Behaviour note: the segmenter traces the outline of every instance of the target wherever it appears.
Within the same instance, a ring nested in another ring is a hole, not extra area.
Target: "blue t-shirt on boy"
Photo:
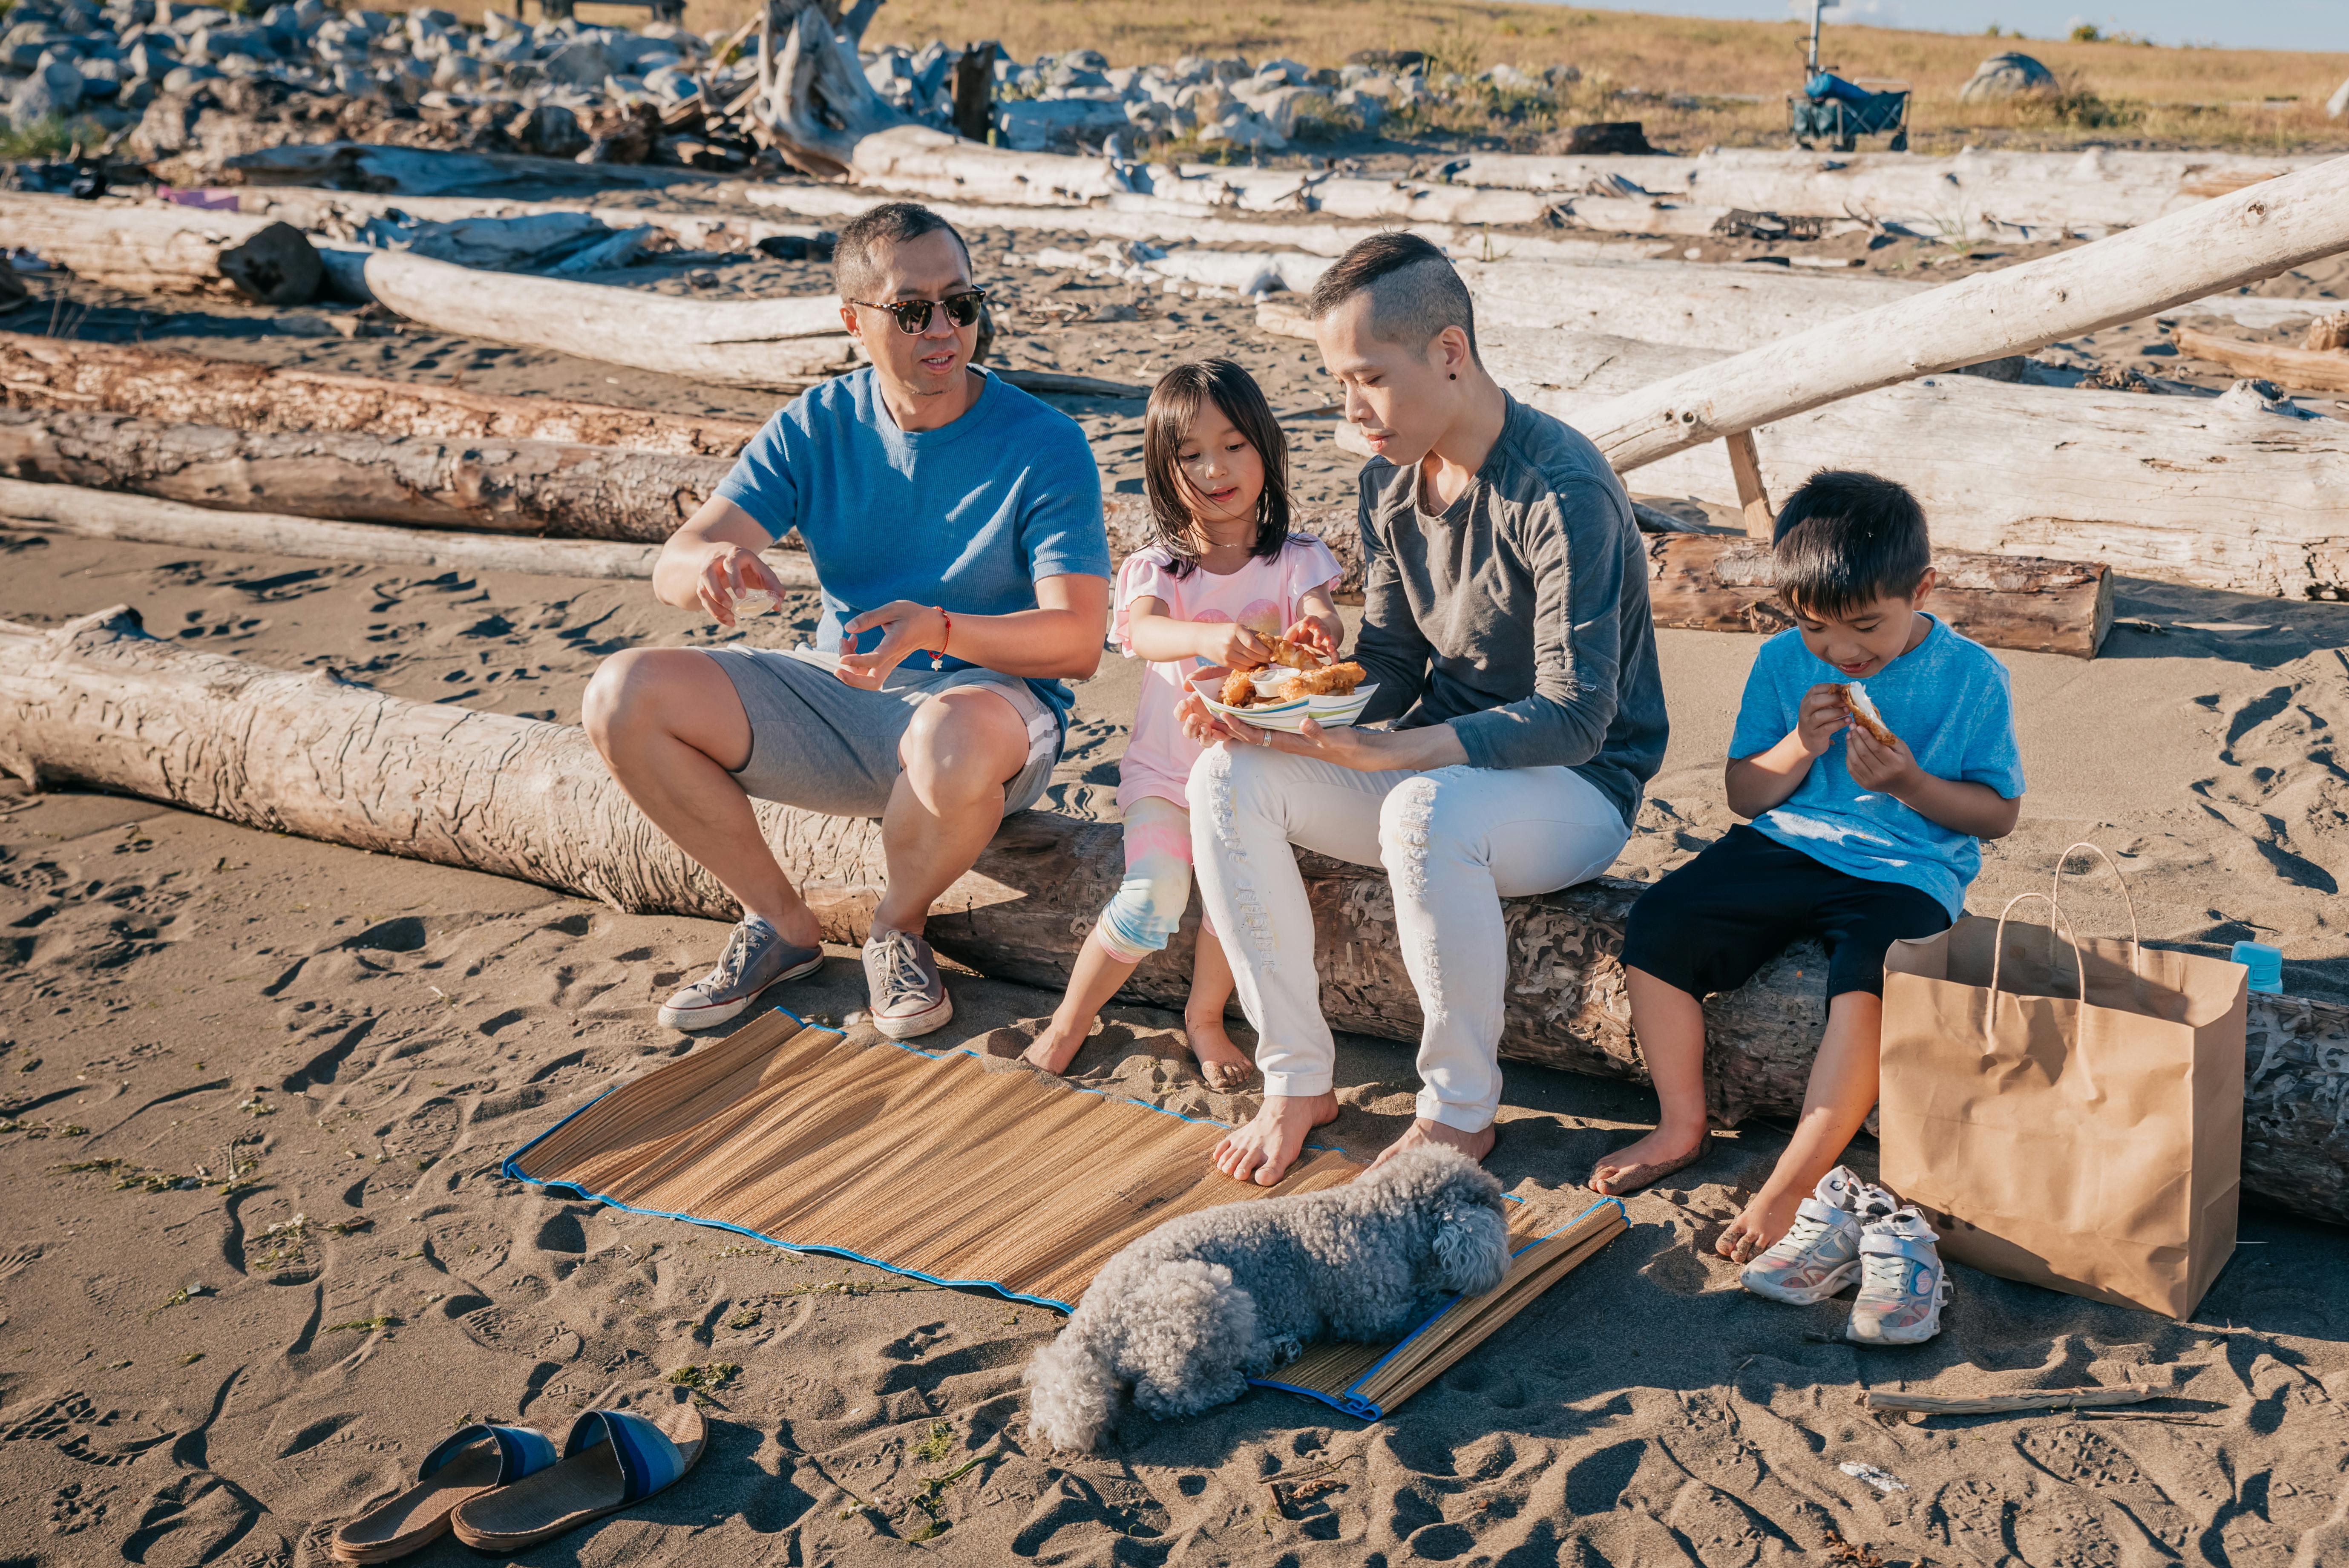
[[[1861,683],[1890,731],[1907,745],[1923,771],[1943,779],[1981,783],[2010,800],[2023,794],[2024,781],[2015,737],[2008,671],[1985,649],[1931,617],[1926,639]],[[1847,732],[1838,732],[1791,797],[1752,824],[1763,835],[1857,878],[1910,884],[1940,901],[1955,919],[1982,862],[1978,840],[1938,824],[1889,795],[1860,789],[1845,766]],[[1802,698],[1815,685],[1846,678],[1806,648],[1791,628],[1763,644],[1749,676],[1730,748],[1732,758],[1750,757],[1772,748],[1795,728]]]
[[[868,367],[819,385],[777,412],[749,446],[717,490],[778,539],[797,529],[817,569],[823,603],[816,646],[837,653],[846,621],[895,599],[940,604],[951,614],[991,616],[1037,608],[1035,581],[1058,574],[1112,575],[1098,468],[1081,426],[1034,397],[988,374],[978,401],[957,419],[937,429],[906,432],[897,427]],[[1064,720],[1073,696],[1063,682],[1031,678],[1027,685]],[[872,631],[859,641],[868,650],[881,635]],[[947,667],[970,667],[949,655]]]

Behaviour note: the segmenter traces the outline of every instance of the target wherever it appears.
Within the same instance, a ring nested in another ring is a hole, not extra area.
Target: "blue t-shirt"
[[[1081,427],[1040,400],[989,374],[976,403],[956,421],[936,429],[905,433],[897,427],[868,367],[816,386],[771,417],[716,491],[779,539],[796,528],[816,566],[824,604],[816,645],[828,653],[842,648],[843,624],[863,612],[899,599],[942,605],[951,614],[988,616],[1038,608],[1035,581],[1058,574],[1111,575],[1099,470]],[[1028,685],[1064,720],[1073,696],[1062,681],[1030,678]],[[877,645],[880,633],[858,639],[864,650]],[[947,667],[970,667],[949,655]]]
[[[1771,839],[1857,878],[1910,884],[1940,901],[1953,918],[1962,913],[1966,890],[1981,868],[1980,842],[1972,836],[1943,827],[1887,794],[1863,790],[1845,766],[1847,732],[1838,732],[1788,800],[1756,819],[1753,826]],[[2023,795],[2025,786],[2014,733],[2009,673],[1986,649],[1929,616],[1932,627],[1922,643],[1861,683],[1889,730],[1907,745],[1923,771],[1942,779],[1982,783],[2010,800]],[[1749,676],[1730,748],[1733,758],[1769,750],[1795,728],[1802,698],[1815,685],[1846,678],[1806,648],[1792,628],[1764,642]]]

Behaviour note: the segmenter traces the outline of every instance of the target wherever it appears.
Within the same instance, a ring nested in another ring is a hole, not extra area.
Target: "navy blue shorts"
[[[1829,998],[1853,991],[1882,995],[1884,954],[1894,941],[1927,936],[1950,927],[1951,919],[1939,900],[1909,884],[1864,879],[1838,871],[1741,824],[1645,892],[1633,907],[1627,924],[1623,962],[1698,997],[1735,989],[1788,946],[1804,938],[1818,938],[1828,954],[1826,994]]]

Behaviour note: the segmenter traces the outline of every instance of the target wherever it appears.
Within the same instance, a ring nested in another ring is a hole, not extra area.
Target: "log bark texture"
[[[321,262],[307,238],[289,224],[235,212],[129,204],[115,201],[87,201],[62,195],[0,193],[0,231],[10,246],[20,247],[90,281],[138,293],[237,294],[269,304],[298,304],[316,297],[322,277]]]
[[[626,448],[686,456],[732,457],[758,432],[756,423],[714,416],[686,416],[550,398],[493,396],[451,387],[264,366],[147,348],[0,333],[0,395],[9,407],[98,409],[161,421],[269,431],[347,431],[386,437],[553,441]]]
[[[2110,628],[2113,614],[2111,573],[2105,565],[1941,551],[1932,559],[1937,580],[1931,601],[1933,613],[1964,635],[1990,646],[2094,658]],[[1774,634],[1795,624],[1776,595],[1773,553],[1767,538],[1682,534],[1649,540],[1651,610],[1658,626]]]
[[[619,792],[578,728],[389,697],[332,675],[278,671],[145,636],[133,612],[117,608],[47,631],[0,622],[0,768],[37,786],[80,786],[133,794],[264,829],[528,880],[630,910],[734,919],[735,906],[711,877],[683,858]],[[998,977],[1057,987],[1123,872],[1120,827],[1030,811],[1008,821],[978,864],[939,901],[927,934],[940,950]],[[1504,903],[1514,983],[1500,1048],[1510,1058],[1623,1079],[1645,1076],[1629,1026],[1619,955],[1623,921],[1640,884],[1604,879],[1559,894]],[[2244,1187],[2304,1215],[2349,1223],[2349,1134],[2338,1126],[2349,1084],[2349,1007],[2300,998],[2255,996],[2250,1010]],[[1797,1109],[1822,1020],[1815,950],[1795,949],[1710,1006],[1707,1064],[1714,1109],[1727,1119]],[[1333,1026],[1392,1039],[1414,1039],[1422,1020],[1395,935],[1388,885],[1373,872],[1305,856],[1325,1008]],[[882,866],[876,822],[823,817],[757,802],[761,827],[823,921],[828,940],[856,943],[868,927]],[[1138,970],[1130,995],[1175,1006],[1189,994],[1190,928]]]
[[[2286,387],[2349,393],[2349,351],[2339,349],[2311,349],[2282,345],[2253,343],[2180,325],[2174,333],[2174,341],[2181,353],[2218,364],[2242,375],[2272,380]]]
[[[13,410],[0,413],[0,475],[24,480],[124,490],[204,506],[316,517],[658,543],[694,513],[731,468],[731,459],[550,441],[460,442],[423,438],[383,438],[358,432],[267,432],[169,423],[115,414]]]
[[[704,302],[621,287],[478,270],[399,253],[344,250],[328,256],[339,288],[361,288],[366,297],[423,326],[479,339],[533,347],[725,386],[796,392],[859,364],[853,342],[841,328],[837,299],[828,296],[767,301]]]
[[[1822,325],[1715,365],[1628,394],[1589,411],[1581,426],[1619,471],[1873,389],[2007,355],[2027,353],[2058,340],[2155,314],[2349,249],[2349,158],[2341,158],[2250,187],[2071,251],[1971,277]]]

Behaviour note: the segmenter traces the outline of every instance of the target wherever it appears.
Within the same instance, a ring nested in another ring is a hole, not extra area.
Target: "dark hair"
[[[1276,556],[1289,537],[1290,511],[1287,439],[1259,386],[1247,371],[1230,359],[1219,357],[1175,365],[1155,383],[1147,407],[1143,437],[1144,480],[1155,542],[1174,558],[1174,574],[1179,581],[1195,568],[1201,553],[1192,531],[1194,520],[1177,465],[1177,455],[1200,410],[1211,401],[1256,449],[1264,468],[1264,483],[1257,505],[1257,530],[1249,552],[1257,558]]]
[[[1426,240],[1406,232],[1392,232],[1371,236],[1351,245],[1318,280],[1309,294],[1309,314],[1317,322],[1360,292],[1369,291],[1371,296],[1371,331],[1376,338],[1422,349],[1448,326],[1459,325],[1466,336],[1472,361],[1482,364],[1476,345],[1473,301],[1463,281],[1443,251]]]
[[[882,266],[878,253],[937,231],[952,234],[968,265],[970,253],[967,242],[947,221],[918,203],[897,201],[880,204],[854,217],[837,232],[833,256],[835,291],[843,299],[868,295]]]
[[[1932,562],[1925,512],[1912,493],[1895,481],[1861,471],[1819,470],[1786,499],[1774,529],[1775,586],[1788,604],[1815,615],[1843,616],[1883,598],[1911,596]]]

